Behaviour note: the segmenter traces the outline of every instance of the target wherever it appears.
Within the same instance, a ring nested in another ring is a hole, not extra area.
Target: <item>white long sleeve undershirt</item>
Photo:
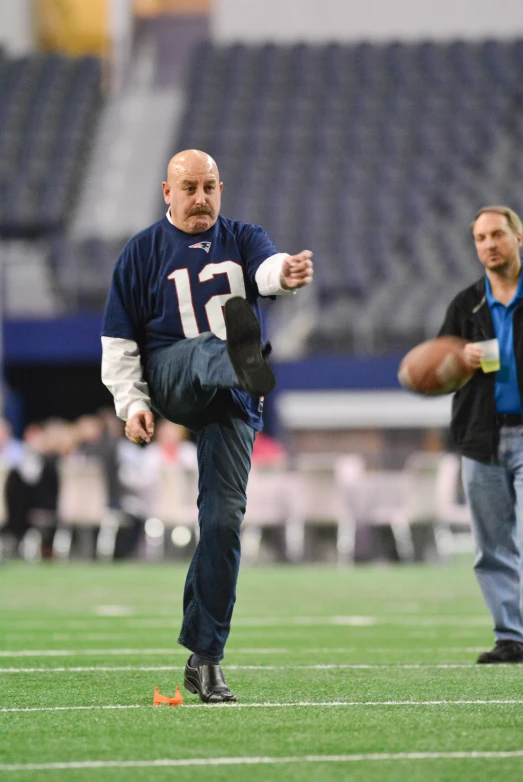
[[[151,410],[148,386],[143,377],[138,345],[135,341],[127,339],[103,336],[101,339],[102,343],[102,380],[114,397],[115,407],[117,416],[125,421],[140,410]]]

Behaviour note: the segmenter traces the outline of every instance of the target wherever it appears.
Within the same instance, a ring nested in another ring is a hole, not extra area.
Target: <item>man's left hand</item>
[[[280,281],[281,285],[284,290],[293,290],[309,285],[313,278],[312,251],[305,250],[295,255],[286,257],[283,262]]]
[[[136,444],[149,443],[154,433],[154,414],[148,410],[140,410],[135,413],[127,420],[125,428],[125,435],[130,441]]]

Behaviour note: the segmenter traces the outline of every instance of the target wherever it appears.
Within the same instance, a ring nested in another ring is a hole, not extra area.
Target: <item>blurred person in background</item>
[[[77,419],[75,423],[77,432],[78,446],[78,452],[87,456],[97,457],[103,465],[103,471],[106,483],[109,508],[119,509],[120,505],[122,488],[118,475],[118,441],[124,436],[122,422],[115,416],[113,411],[101,411],[96,414],[83,415]],[[116,420],[116,424],[110,421],[109,416],[111,416]]]
[[[154,442],[159,459],[165,463],[176,463],[187,469],[197,469],[197,451],[195,443],[190,440],[190,434],[188,429],[165,419],[162,419],[156,423]]]
[[[0,489],[1,493],[0,504],[1,511],[0,524],[0,534],[2,537],[0,551],[2,555],[5,553],[9,554],[14,546],[14,539],[12,534],[8,528],[8,522],[6,500],[6,487],[7,477],[13,469],[17,468],[23,458],[24,450],[24,445],[21,440],[13,436],[11,425],[7,419],[0,417]]]
[[[13,436],[12,427],[7,419],[0,417],[0,465],[4,470],[17,465],[22,457],[24,451],[24,447],[22,441]]]
[[[264,468],[273,468],[286,466],[288,459],[288,454],[284,446],[275,438],[262,431],[256,434],[252,456],[252,464],[257,467]]]
[[[5,499],[7,519],[4,531],[12,539],[13,545],[23,554],[23,541],[29,530],[38,530],[41,536],[41,555],[45,558],[52,557],[52,542],[57,523],[57,512],[59,489],[58,461],[60,457],[72,452],[77,444],[73,425],[67,422],[55,419],[47,422],[29,424],[24,431],[22,448],[18,458],[7,474],[5,486]]]
[[[104,409],[95,414],[81,416],[75,423],[78,437],[78,452],[90,457],[98,458],[103,467],[103,474],[105,478],[109,509],[118,512],[119,524],[115,542],[114,559],[128,558],[137,554],[145,521],[149,515],[155,483],[155,475],[151,473],[149,462],[142,448],[125,439],[123,423],[115,414],[113,410]]]
[[[126,421],[126,436],[134,443],[149,443],[154,433],[153,412],[196,433],[199,474],[199,542],[188,572],[183,599],[184,614],[179,643],[192,651],[185,668],[184,685],[204,702],[216,703],[237,701],[224,679],[220,664],[231,625],[240,560],[240,526],[245,512],[247,483],[255,432],[261,430],[263,398],[274,388],[274,376],[267,361],[268,347],[263,344],[258,297],[282,294],[309,284],[312,279],[312,254],[307,250],[293,256],[277,251],[264,229],[220,216],[222,186],[216,162],[200,150],[187,150],[172,157],[162,188],[168,210],[165,217],[130,240],[116,264],[106,307],[102,336],[102,379],[113,394],[118,416]]]
[[[523,309],[523,284],[521,256],[523,229],[520,217],[507,206],[487,206],[479,210],[471,227],[478,258],[486,273],[474,284],[457,294],[448,309],[439,335],[456,335],[468,341],[463,351],[470,367],[476,370],[470,381],[453,396],[451,431],[462,458],[462,474],[464,489],[471,513],[476,552],[474,567],[477,579],[494,622],[495,648],[479,655],[477,663],[523,663]],[[500,354],[499,371],[480,371],[484,351],[479,342],[498,339]]]

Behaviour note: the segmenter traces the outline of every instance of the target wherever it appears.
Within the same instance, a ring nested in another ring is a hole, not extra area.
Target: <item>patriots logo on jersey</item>
[[[202,249],[207,253],[208,253],[211,245],[211,241],[203,241],[189,246],[190,249]]]

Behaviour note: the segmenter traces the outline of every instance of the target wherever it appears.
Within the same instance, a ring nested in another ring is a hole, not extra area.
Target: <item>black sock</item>
[[[200,655],[193,653],[190,660],[190,666],[194,668],[199,667],[206,665],[214,664],[213,661]]]

